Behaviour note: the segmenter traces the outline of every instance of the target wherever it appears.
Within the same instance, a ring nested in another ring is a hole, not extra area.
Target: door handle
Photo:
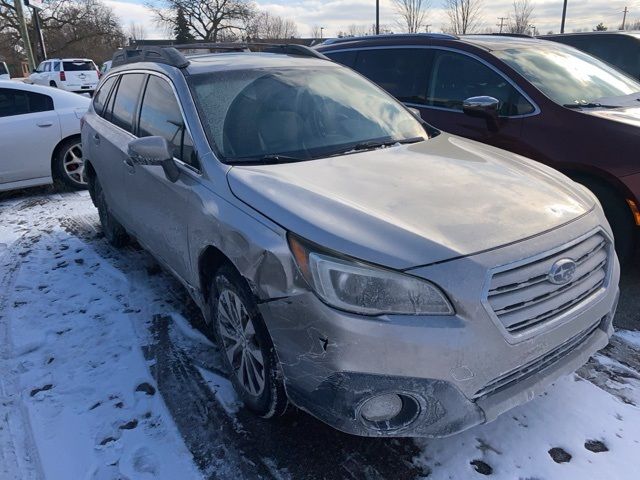
[[[130,157],[126,157],[123,161],[126,165],[132,169],[133,169],[135,165],[133,161]]]
[[[41,128],[45,128],[50,127],[54,124],[51,122],[44,122],[40,123],[37,123],[37,126]]]
[[[92,137],[95,144],[98,145],[100,144],[100,136],[96,133],[94,133],[94,135]]]

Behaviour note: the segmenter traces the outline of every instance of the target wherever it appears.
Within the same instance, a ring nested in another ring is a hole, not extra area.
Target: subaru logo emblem
[[[565,258],[557,261],[553,264],[548,274],[548,281],[557,285],[563,285],[569,283],[573,279],[577,266],[576,262],[573,259]]]

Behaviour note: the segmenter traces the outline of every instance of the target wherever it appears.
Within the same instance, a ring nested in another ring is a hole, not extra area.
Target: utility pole
[[[43,61],[47,59],[47,53],[40,21],[37,7],[32,7],[35,28],[38,36],[41,49],[42,59]]]
[[[320,27],[320,38],[322,41],[323,37],[323,30],[326,28],[324,27]]]
[[[621,30],[625,30],[626,14],[627,16],[628,11],[628,7],[625,6],[624,10],[623,11],[623,19],[621,27]]]
[[[379,13],[379,0],[376,0],[376,25],[375,32],[376,30],[376,35],[379,35],[380,33]]]
[[[432,24],[428,24],[426,25],[425,26],[425,33],[429,33],[429,28],[431,25]]]
[[[569,0],[564,0],[562,16],[560,32],[561,34],[564,33],[565,28],[565,24],[567,7],[567,1]]]
[[[23,0],[14,0],[15,7],[22,39],[24,44],[25,51],[30,71],[35,70],[36,66],[31,45],[29,38],[27,26],[22,3]]]
[[[500,19],[500,24],[497,24],[498,27],[499,25],[499,33],[502,33],[503,31],[504,21],[508,19],[508,17],[498,17],[499,21]]]

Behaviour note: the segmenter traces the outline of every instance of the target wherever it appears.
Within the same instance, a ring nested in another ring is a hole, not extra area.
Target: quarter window
[[[145,77],[145,74],[126,74],[121,77],[113,103],[110,118],[111,122],[123,129],[133,133],[134,129],[133,122],[135,113]]]
[[[11,89],[0,89],[0,117],[4,117],[49,111],[54,109],[53,101],[51,97],[43,94]]]
[[[198,169],[197,160],[194,153],[193,143],[185,124],[179,105],[172,88],[168,82],[156,76],[150,75],[141,108],[139,123],[139,137],[154,136],[160,136],[165,138],[173,148],[175,157]]]
[[[465,99],[476,96],[492,96],[500,101],[500,115],[505,116],[523,115],[534,111],[534,107],[503,77],[482,63],[466,55],[447,51],[438,51],[434,60],[430,77],[427,98],[427,104],[431,106],[445,108],[462,111],[462,106]]]
[[[373,81],[401,101],[411,103],[425,103],[427,86],[427,65],[433,52],[427,49],[392,48],[386,49],[363,50],[358,52],[355,69]]]

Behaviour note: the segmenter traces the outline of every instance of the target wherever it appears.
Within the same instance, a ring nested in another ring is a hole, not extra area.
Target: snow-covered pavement
[[[276,421],[261,421],[241,407],[222,371],[217,348],[197,328],[201,317],[178,283],[158,268],[149,255],[134,245],[117,252],[101,236],[97,214],[86,193],[34,194],[0,201],[0,480],[27,479],[75,480],[241,478],[406,478],[465,479],[469,478],[524,479],[637,479],[640,445],[640,332],[618,331],[611,344],[576,375],[561,380],[543,396],[503,416],[496,421],[447,439],[433,440],[399,440],[359,438],[339,433],[301,412],[291,412]]]

